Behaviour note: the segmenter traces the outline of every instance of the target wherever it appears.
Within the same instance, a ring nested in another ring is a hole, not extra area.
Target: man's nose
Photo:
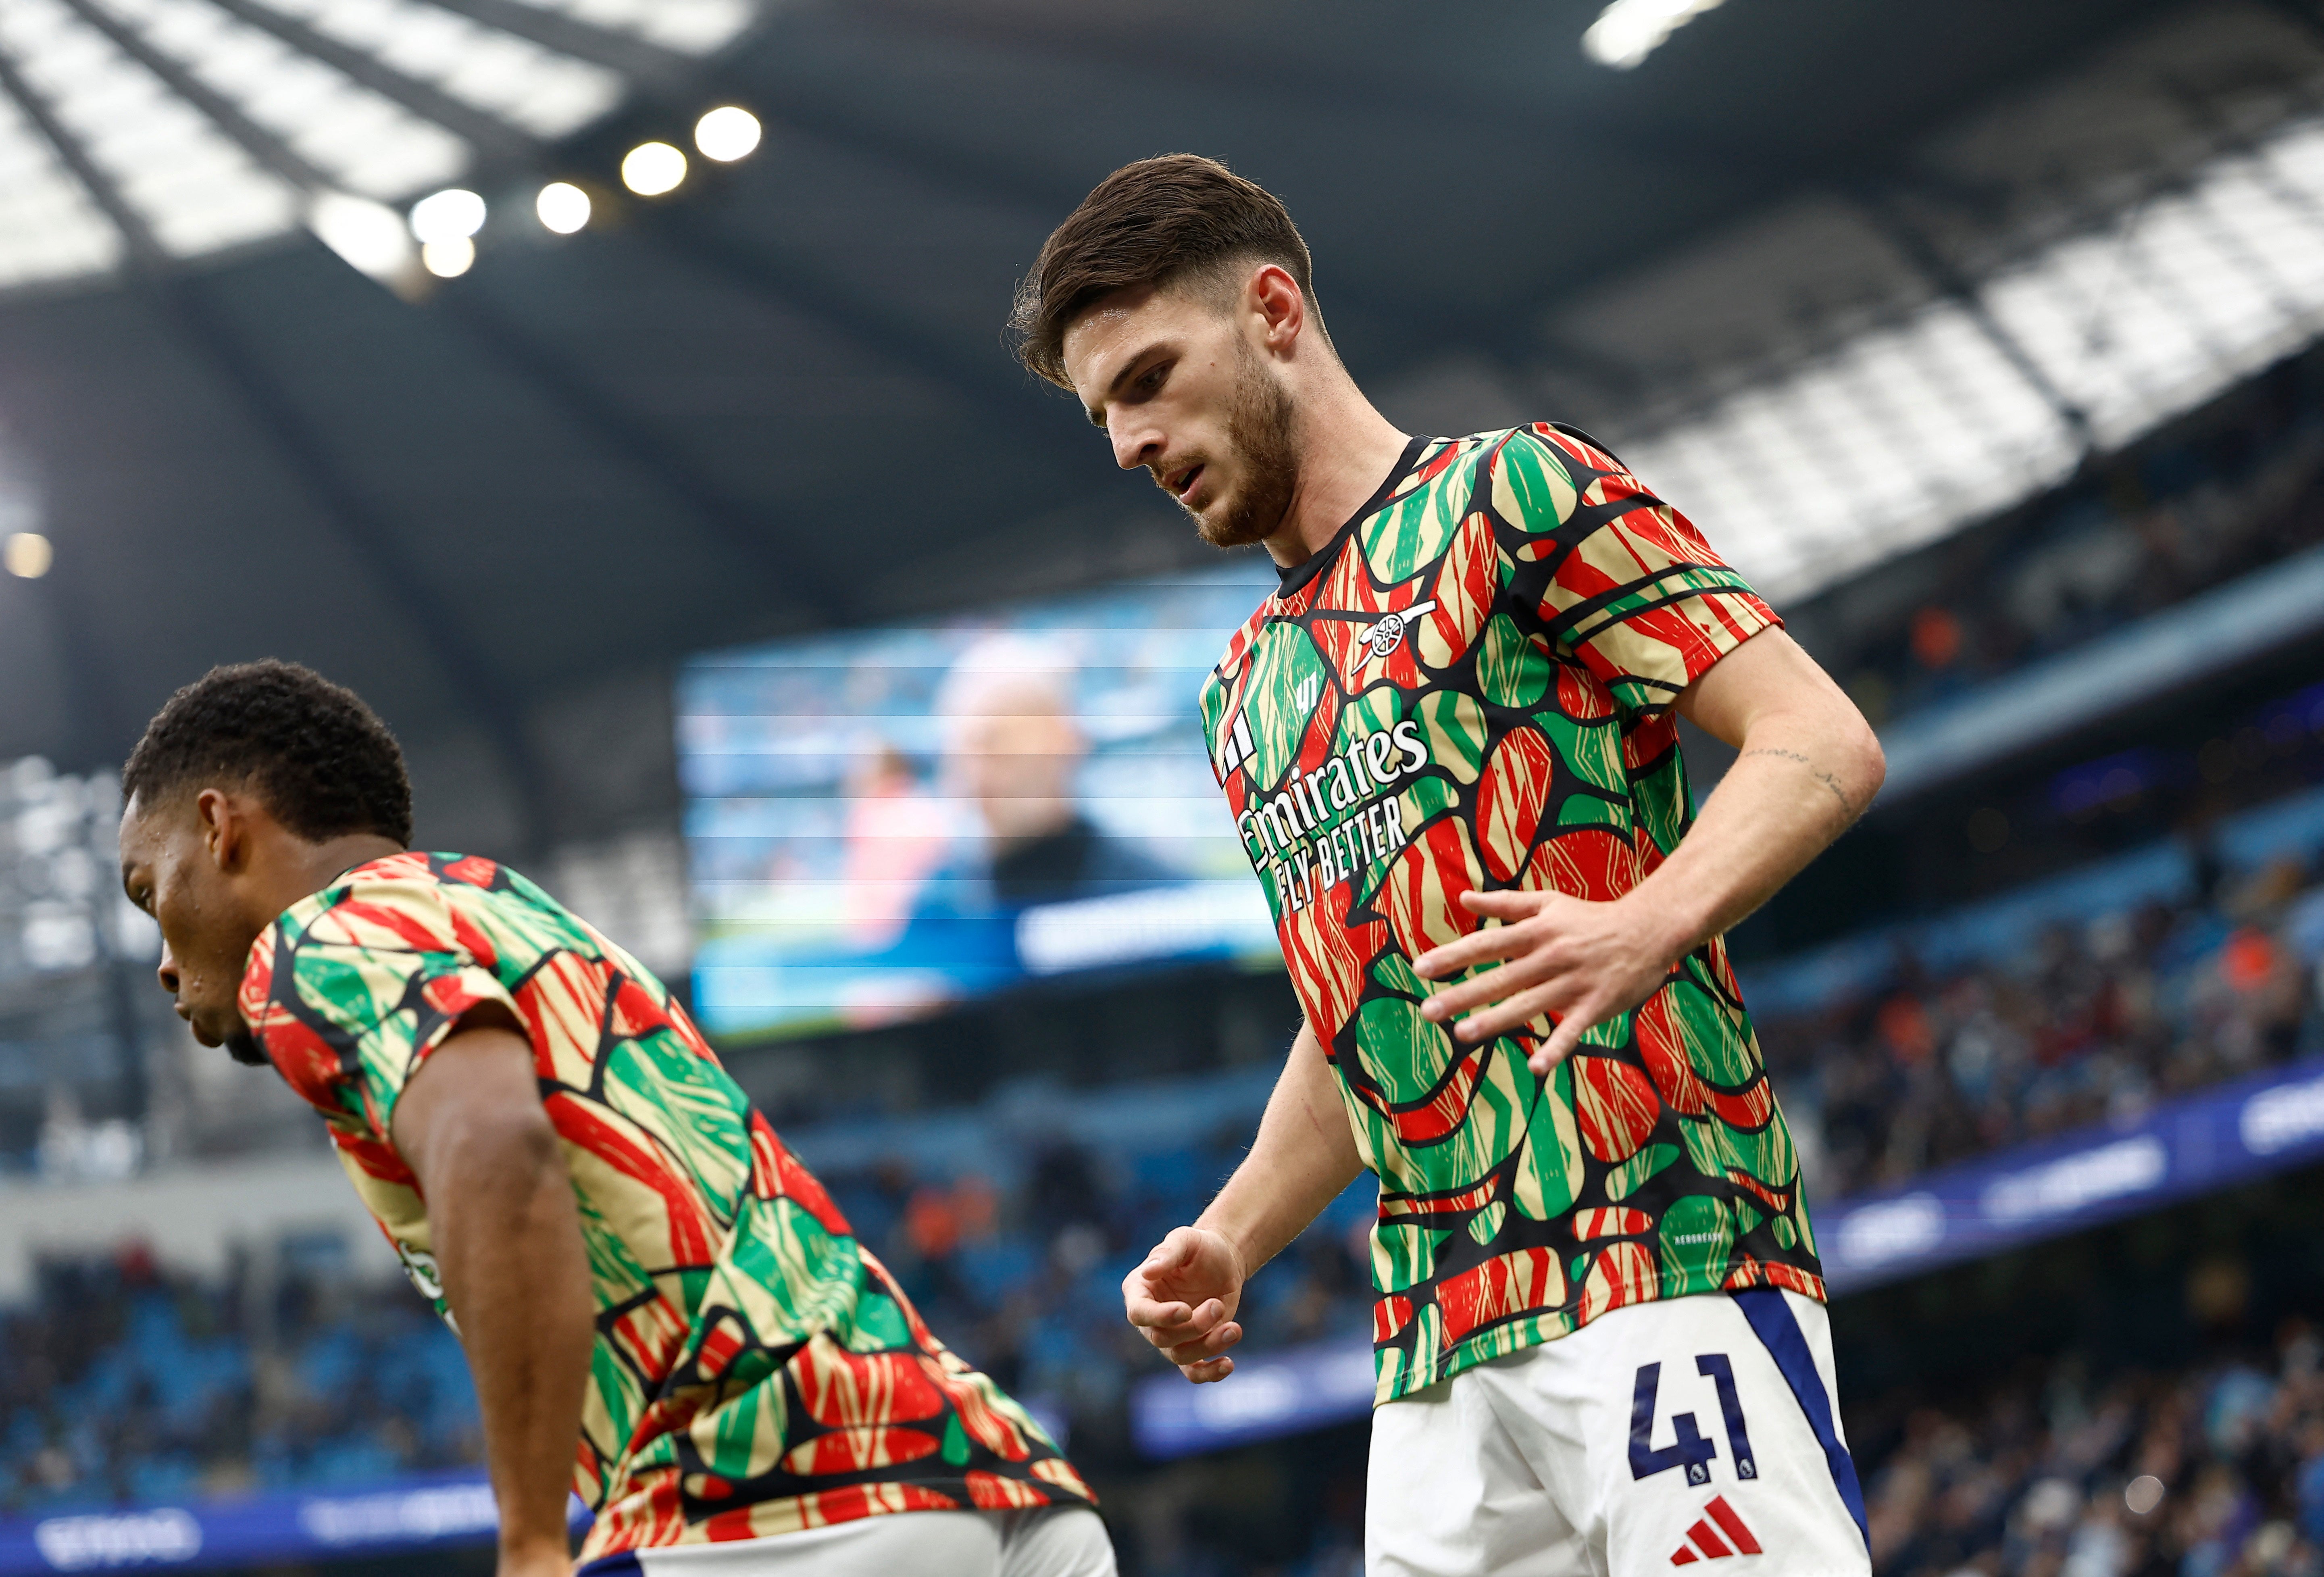
[[[1139,429],[1123,422],[1111,436],[1118,466],[1126,471],[1148,465],[1162,450],[1159,436],[1149,429]]]
[[[178,993],[180,982],[179,967],[171,951],[165,944],[157,970],[157,978],[161,988],[174,998]]]

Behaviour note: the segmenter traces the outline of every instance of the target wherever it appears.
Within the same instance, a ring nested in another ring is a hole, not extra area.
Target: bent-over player
[[[1229,1375],[1244,1283],[1366,1167],[1380,1180],[1373,1251],[1377,1368],[1366,1560],[1373,1576],[1663,1572],[1700,1560],[1759,1556],[1789,1575],[1867,1572],[1861,1497],[1836,1415],[1822,1285],[1795,1158],[1720,938],[1854,822],[1882,781],[1882,754],[1864,719],[1692,525],[1583,433],[1546,422],[1454,438],[1407,438],[1369,404],[1337,356],[1315,308],[1307,249],[1279,201],[1213,161],[1182,154],[1130,165],[1105,180],[1047,241],[1015,315],[1026,364],[1076,395],[1125,469],[1145,467],[1215,546],[1265,545],[1281,582],[1231,641],[1200,697],[1215,769],[1269,903],[1306,1018],[1249,1156],[1195,1224],[1175,1230],[1124,1282],[1128,1316],[1196,1383]],[[1679,760],[1678,715],[1740,752],[1699,818]]]
[[[567,1486],[596,1510],[583,1571],[659,1577],[880,1577],[908,1571],[994,1577],[1111,1577],[1112,1551],[1084,1482],[1025,1411],[931,1336],[902,1291],[727,1074],[680,1006],[647,970],[519,873],[484,858],[410,852],[411,795],[396,741],[358,697],[300,667],[272,661],[216,669],[168,701],[126,763],[120,843],[124,889],[162,932],[160,979],[200,1041],[274,1068],[322,1114],[346,1169],[419,1288],[457,1329],[476,1385],[499,1521],[502,1577],[567,1572]]]

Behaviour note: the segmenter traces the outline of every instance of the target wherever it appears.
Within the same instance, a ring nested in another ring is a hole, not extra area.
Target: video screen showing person
[[[1270,566],[1255,560],[942,622],[753,646],[697,657],[678,679],[677,727],[697,928],[694,997],[705,1028],[731,1038],[888,1022],[1032,979],[1199,957],[1275,957],[1269,918],[1208,766],[1195,701],[1200,680],[1274,579]]]

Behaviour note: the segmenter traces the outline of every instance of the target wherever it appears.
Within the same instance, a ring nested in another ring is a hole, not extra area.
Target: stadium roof
[[[620,104],[627,92],[626,56],[681,60],[724,46],[753,19],[750,0],[613,0],[523,7],[512,17],[489,5],[459,8],[385,0],[14,0],[0,17],[0,192],[12,221],[0,230],[0,288],[112,272],[141,250],[167,261],[200,257],[280,235],[304,221],[328,232],[334,206],[415,197],[488,162],[573,134]],[[598,19],[578,44],[566,35],[580,10]]]
[[[1050,226],[1109,168],[1170,148],[1213,152],[1285,195],[1310,236],[1333,337],[1394,419],[1435,431],[1552,414],[1600,431],[1774,586],[1796,592],[2034,485],[2311,331],[2324,282],[2279,263],[2324,208],[2324,167],[2301,129],[2324,81],[2324,25],[2306,5],[2061,0],[1960,14],[1823,0],[1736,0],[1700,14],[1629,70],[1581,52],[1596,3],[1484,0],[1457,7],[1167,0],[1130,10],[1019,0],[857,0],[748,9],[573,0],[13,0],[0,17],[1,532],[36,529],[55,549],[41,579],[0,578],[0,759],[37,751],[71,767],[116,761],[153,705],[211,661],[279,652],[364,689],[408,737],[442,840],[509,847],[601,833],[667,800],[667,671],[705,644],[954,605],[1194,559],[1192,534],[1142,480],[1119,478],[1071,407],[1015,370],[999,331],[1011,286]],[[401,202],[440,180],[486,199],[473,268],[438,281],[402,265],[390,291],[316,240],[336,202]],[[761,117],[764,145],[650,199],[622,189],[622,153],[648,138],[687,148],[696,115],[729,102]],[[592,198],[588,226],[559,236],[534,218],[535,193],[561,179]],[[685,8],[684,36],[641,31]]]

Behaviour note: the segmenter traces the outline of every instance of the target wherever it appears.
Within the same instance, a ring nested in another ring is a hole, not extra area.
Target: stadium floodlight
[[[1723,0],[1613,0],[1582,35],[1582,51],[1598,62],[1618,69],[1635,69],[1679,28],[1697,16],[1717,7]]]
[[[674,189],[685,180],[687,161],[681,151],[666,143],[651,142],[634,147],[625,157],[621,167],[622,180],[630,190],[642,197],[659,196]]]
[[[420,250],[421,262],[429,272],[440,278],[456,278],[466,272],[473,265],[476,254],[475,243],[466,235],[425,242]]]
[[[466,189],[451,189],[438,191],[415,204],[408,217],[413,238],[424,245],[474,237],[483,226],[486,217],[485,201],[476,193]]]
[[[558,181],[543,186],[536,198],[536,213],[544,227],[558,235],[574,235],[586,226],[592,215],[592,201],[585,190],[568,182]]]
[[[760,121],[748,111],[731,105],[712,109],[700,117],[694,131],[696,147],[705,157],[723,163],[744,158],[761,143],[762,130]]]
[[[53,561],[52,545],[46,537],[36,532],[18,531],[7,537],[4,546],[0,546],[0,561],[11,575],[26,579],[38,579],[47,573]]]
[[[425,281],[416,248],[443,235],[409,233],[412,200],[477,180],[503,142],[491,123],[512,119],[544,147],[568,147],[660,84],[658,66],[687,62],[673,90],[699,115],[724,89],[702,84],[724,48],[754,25],[775,0],[556,0],[443,6],[316,0],[0,0],[0,70],[19,90],[0,97],[0,298],[51,282],[110,275],[129,254],[161,269],[320,235],[349,263],[396,290]],[[322,189],[383,198],[404,236],[395,251],[364,241],[343,214],[316,219],[313,199]],[[296,180],[284,181],[276,138],[297,143]],[[23,111],[14,99],[33,89],[57,114]],[[639,53],[614,47],[616,39],[637,40]],[[97,197],[85,179],[118,189]],[[453,92],[439,112],[429,96]],[[414,77],[433,86],[414,98]],[[466,104],[484,116],[451,113]]]
[[[404,217],[379,202],[342,192],[325,192],[315,198],[308,211],[308,226],[316,236],[351,266],[371,277],[392,283],[406,272],[412,259],[413,242]]]

